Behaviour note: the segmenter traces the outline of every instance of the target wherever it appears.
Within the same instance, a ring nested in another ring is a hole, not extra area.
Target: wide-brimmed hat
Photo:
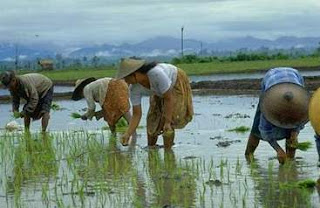
[[[304,124],[308,121],[308,110],[310,98],[310,94],[301,86],[297,84],[291,83],[280,83],[273,86],[263,93],[261,97],[260,105],[260,109],[266,119],[274,125],[278,127],[289,129],[297,128],[299,125]]]
[[[75,82],[75,88],[72,95],[72,100],[78,101],[79,100],[83,98],[82,93],[83,92],[83,88],[88,84],[94,81],[96,81],[96,78],[92,77],[85,79],[80,79]]]
[[[315,132],[319,135],[320,135],[320,88],[318,88],[314,93],[311,99],[310,98],[309,109],[309,119],[312,126]]]
[[[137,70],[145,64],[145,60],[141,60],[126,58],[121,60],[117,75],[116,76],[117,79],[121,79],[129,75]]]
[[[1,83],[6,87],[8,87],[8,86],[12,80],[15,76],[15,73],[12,71],[4,71],[6,72],[2,72],[0,76]]]

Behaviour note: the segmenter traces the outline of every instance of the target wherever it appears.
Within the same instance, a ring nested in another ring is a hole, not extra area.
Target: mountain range
[[[105,44],[70,48],[57,48],[44,44],[36,46],[32,45],[28,45],[7,43],[0,43],[0,61],[13,61],[18,54],[21,61],[23,59],[30,60],[40,58],[54,58],[57,54],[61,54],[64,57],[77,58],[98,56],[108,58],[135,56],[149,57],[166,56],[172,57],[181,54],[181,39],[167,36],[162,36],[149,39],[138,43],[132,44],[127,43],[120,45]],[[312,49],[320,47],[320,37],[281,37],[274,40],[263,39],[247,36],[246,37],[222,40],[210,43],[194,39],[185,39],[183,42],[183,48],[184,54],[189,54],[203,52],[207,54],[211,54],[215,52],[242,50],[257,50],[262,48],[277,49],[286,49],[297,48]]]

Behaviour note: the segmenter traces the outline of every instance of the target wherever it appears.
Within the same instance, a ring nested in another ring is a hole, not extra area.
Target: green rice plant
[[[313,188],[316,186],[316,181],[315,181],[311,179],[306,179],[301,181],[289,183],[284,183],[280,184],[280,188],[283,189],[287,189],[300,188],[304,189]]]
[[[72,117],[70,118],[77,119],[81,118],[81,114],[77,113],[78,112],[73,112],[73,114],[72,112],[70,116]]]
[[[51,106],[51,110],[56,111],[58,111],[62,109],[60,105],[56,103],[52,103]]]
[[[316,186],[316,182],[314,180],[310,179],[308,179],[301,181],[297,182],[297,186],[300,188],[314,188]]]
[[[231,129],[227,130],[230,132],[243,133],[244,133],[250,130],[250,128],[246,126],[241,126]]]
[[[295,148],[301,150],[302,151],[306,151],[311,148],[312,144],[311,142],[300,142],[295,145],[294,146]]]

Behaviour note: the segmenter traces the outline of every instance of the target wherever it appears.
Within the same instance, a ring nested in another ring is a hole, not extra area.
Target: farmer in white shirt
[[[146,92],[150,94],[150,105],[147,117],[147,124],[148,146],[155,146],[159,135],[163,133],[164,147],[167,148],[171,148],[174,140],[174,129],[179,129],[183,128],[192,120],[193,114],[192,95],[189,80],[185,72],[173,65],[164,63],[154,63],[156,62],[147,63],[143,60],[129,59],[123,59],[120,64],[117,76],[118,79],[123,79],[130,85],[130,98],[133,108],[133,116],[128,129],[122,137],[122,144],[127,146],[130,137],[134,132],[139,124],[142,115],[141,102],[142,95],[146,93]]]
[[[92,77],[87,79],[77,80],[75,85],[75,89],[71,98],[76,101],[82,99],[83,97],[86,99],[88,107],[86,113],[81,116],[81,119],[85,120],[89,119],[90,121],[95,116],[98,121],[102,116],[104,119],[108,124],[112,133],[115,133],[115,125],[119,119],[123,116],[129,124],[131,118],[130,109],[128,85],[122,80],[118,80],[110,78],[102,78],[97,80]],[[101,111],[96,111],[96,103],[99,103],[102,109]]]

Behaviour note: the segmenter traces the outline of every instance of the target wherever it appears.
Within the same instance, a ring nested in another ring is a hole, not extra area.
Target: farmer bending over
[[[112,133],[115,133],[115,126],[119,119],[123,116],[129,124],[131,118],[130,109],[128,85],[122,80],[118,80],[110,78],[102,78],[97,80],[92,77],[87,79],[77,80],[76,82],[74,91],[72,97],[73,100],[78,101],[84,97],[86,99],[88,107],[86,113],[81,116],[81,120],[91,120],[95,116],[98,121],[102,116],[106,122],[107,122]],[[102,109],[102,110],[96,112],[96,106],[95,102],[99,103]]]
[[[146,93],[150,95],[150,105],[147,117],[147,126],[148,146],[156,146],[158,135],[163,134],[164,144],[165,148],[171,148],[174,140],[174,129],[182,129],[186,124],[192,120],[193,114],[193,110],[191,89],[188,77],[184,71],[170,64],[152,62],[147,64],[144,60],[128,59],[122,59],[117,76],[118,80],[124,78],[127,83],[131,84],[130,89],[130,99],[133,106],[133,116],[128,128],[122,137],[122,145],[128,145],[129,138],[136,129],[139,124],[142,114],[141,101],[142,95]]]
[[[304,88],[304,82],[303,78],[298,71],[292,68],[287,68],[283,67],[269,70],[264,77],[261,84],[261,93],[252,128],[247,144],[245,154],[247,158],[251,158],[260,140],[267,141],[277,153],[277,156],[280,163],[284,163],[287,158],[294,159],[297,142],[297,137],[300,130],[304,128],[304,124],[308,121],[308,115],[309,93]],[[280,147],[276,140],[286,139],[286,152]]]
[[[23,75],[17,75],[12,71],[6,71],[1,74],[1,81],[6,88],[8,88],[11,94],[13,103],[12,105],[12,109],[15,117],[19,117],[24,118],[25,129],[29,130],[30,126],[30,122],[31,118],[35,120],[42,118],[42,131],[45,132],[47,128],[50,117],[50,112],[53,95],[53,84],[51,80],[45,76],[40,74],[34,73],[27,74]],[[21,112],[19,112],[20,100],[22,98],[27,101]]]

